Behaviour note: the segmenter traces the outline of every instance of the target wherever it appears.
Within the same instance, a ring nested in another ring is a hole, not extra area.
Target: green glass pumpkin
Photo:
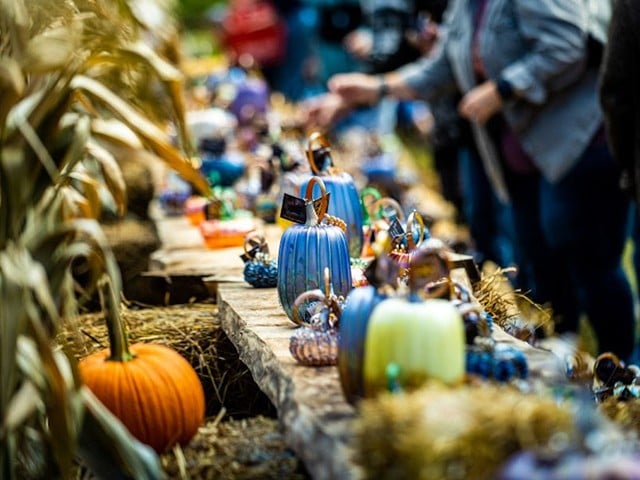
[[[438,281],[446,273],[446,265],[437,250],[418,249],[411,257],[408,284],[411,293],[405,298],[396,297],[384,300],[375,307],[370,316],[364,341],[363,360],[363,388],[365,397],[371,397],[387,390],[419,388],[427,379],[436,379],[451,384],[462,380],[465,373],[466,338],[462,316],[452,301],[438,298],[427,298],[428,285]]]
[[[363,243],[363,219],[359,194],[352,176],[348,173],[334,167],[328,143],[323,135],[314,132],[309,139],[309,144],[306,154],[314,176],[321,176],[328,192],[330,193],[331,199],[328,210],[328,214],[335,216],[345,221],[347,228],[346,233],[350,255],[355,258],[360,257]],[[307,183],[302,184],[301,191],[306,188]]]
[[[465,338],[462,318],[453,304],[447,300],[439,299],[429,299],[422,301],[414,301],[398,298],[392,298],[383,301],[376,306],[369,319],[363,358],[363,381],[365,397],[372,397],[389,389],[390,380],[396,383],[401,389],[412,389],[420,387],[428,379],[437,379],[449,384],[453,384],[462,380],[465,373]],[[399,373],[397,379],[389,379],[388,371],[391,365],[396,367]]]
[[[278,274],[277,289],[280,302],[287,315],[293,322],[294,318],[292,308],[298,296],[307,291],[322,288],[324,283],[323,274],[326,267],[331,273],[333,287],[336,295],[346,297],[352,288],[352,282],[349,251],[345,234],[341,229],[335,226],[321,223],[327,209],[326,187],[320,177],[312,177],[305,190],[306,214],[306,224],[296,224],[285,230],[280,242],[278,257]],[[313,208],[312,193],[314,185],[319,185],[323,195],[319,213]]]

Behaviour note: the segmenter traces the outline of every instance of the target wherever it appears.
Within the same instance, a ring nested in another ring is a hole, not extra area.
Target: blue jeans
[[[481,160],[476,152],[471,148],[460,148],[459,161],[460,188],[462,196],[463,217],[469,227],[474,246],[474,257],[477,263],[481,265],[484,261],[491,260],[501,267],[513,266],[516,262],[516,255],[514,251],[514,241],[515,235],[511,207],[500,202],[494,193],[484,170]]]
[[[522,175],[507,172],[507,183],[512,199],[518,244],[531,264],[534,286],[531,293],[531,298],[540,303],[550,302],[556,316],[558,331],[577,331],[580,313],[586,313],[597,337],[599,352],[612,351],[624,359],[631,354],[634,344],[635,324],[631,286],[623,270],[621,261],[625,244],[629,234],[629,216],[630,202],[618,187],[619,171],[612,158],[606,144],[599,142],[589,146],[571,171],[557,183],[551,183],[538,173]]]

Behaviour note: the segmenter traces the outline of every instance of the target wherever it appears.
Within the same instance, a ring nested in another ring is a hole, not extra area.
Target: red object
[[[272,2],[265,0],[236,0],[231,2],[228,12],[222,24],[223,36],[223,41],[227,48],[237,57],[244,55],[250,55],[261,67],[275,65],[282,61],[286,53],[286,26],[276,10]]]

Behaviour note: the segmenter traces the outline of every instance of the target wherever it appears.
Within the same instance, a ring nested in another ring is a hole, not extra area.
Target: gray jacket
[[[479,52],[489,79],[498,80],[501,76],[513,86],[515,97],[504,105],[503,114],[525,149],[545,177],[551,182],[560,180],[576,163],[603,121],[597,94],[597,71],[586,69],[587,15],[584,0],[489,0],[480,38]],[[406,82],[421,96],[430,101],[455,85],[464,93],[476,86],[471,54],[472,32],[472,0],[452,0],[445,19],[446,37],[440,54],[433,58],[420,60],[399,70]],[[473,132],[487,172],[498,195],[503,199],[508,199],[495,149],[485,129],[474,124]]]

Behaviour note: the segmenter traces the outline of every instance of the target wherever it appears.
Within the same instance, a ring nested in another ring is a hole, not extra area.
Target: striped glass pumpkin
[[[364,397],[364,385],[362,372],[364,351],[364,341],[366,337],[369,319],[373,310],[386,296],[373,286],[357,287],[347,296],[343,309],[339,329],[338,358],[338,366],[340,381],[344,395],[348,402],[354,404]]]
[[[359,193],[355,185],[353,177],[348,173],[334,167],[328,143],[324,136],[314,132],[309,139],[309,144],[306,154],[313,174],[322,178],[331,198],[328,209],[328,213],[345,221],[347,225],[347,238],[350,255],[355,258],[360,258],[363,242],[363,219]],[[307,183],[302,184],[301,191],[306,188]]]
[[[305,195],[306,211],[307,215],[305,224],[295,224],[286,229],[280,241],[278,257],[278,277],[277,288],[280,302],[287,316],[293,321],[293,313],[292,308],[298,296],[307,291],[320,288],[324,285],[323,274],[326,267],[330,270],[335,295],[346,297],[352,288],[352,284],[349,251],[345,234],[341,229],[335,226],[321,223],[327,209],[326,187],[320,177],[312,177],[307,184]],[[312,193],[314,185],[319,185],[324,199],[317,215],[312,202]]]

